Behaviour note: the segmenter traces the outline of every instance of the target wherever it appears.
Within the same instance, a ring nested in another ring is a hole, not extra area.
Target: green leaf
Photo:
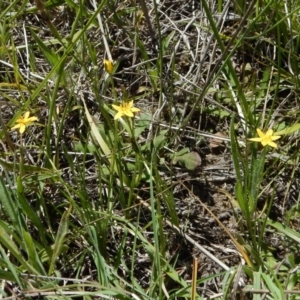
[[[88,122],[90,126],[91,131],[95,140],[99,145],[101,149],[106,156],[110,163],[113,166],[115,173],[122,177],[123,181],[127,186],[129,185],[129,181],[127,177],[124,172],[120,171],[114,162],[111,152],[108,146],[100,132],[95,122],[90,114],[84,99],[82,99],[84,106],[85,114]]]
[[[285,235],[283,236],[287,236],[292,239],[298,243],[300,243],[300,233],[297,232],[281,223],[272,221],[273,220],[268,220],[267,223],[267,225],[269,225],[276,229],[283,234]]]
[[[162,44],[163,48],[162,46],[163,51],[162,55],[164,56],[166,51],[169,46],[169,45],[175,34],[175,31],[172,31],[167,37],[163,39]]]
[[[260,290],[262,288],[261,283],[262,283],[261,274],[261,270],[258,272],[253,272],[253,287],[251,287],[257,290]],[[260,300],[261,295],[259,294],[255,294],[254,292],[253,296],[253,300]]]
[[[186,148],[181,149],[180,151],[176,152],[174,157],[179,156],[181,156],[187,153],[189,153],[189,148],[186,147]]]
[[[11,272],[5,271],[0,269],[0,278],[1,280],[14,281],[12,282],[16,281],[15,278]]]
[[[149,127],[149,126],[151,122],[151,116],[149,114],[141,113],[140,115],[140,119],[136,121],[135,127],[134,129],[134,133],[135,137],[139,137],[144,130]]]
[[[63,246],[64,246],[65,237],[68,231],[69,219],[70,214],[72,209],[72,207],[71,206],[68,210],[63,213],[59,226],[54,246],[53,253],[51,259],[51,263],[49,269],[48,274],[51,275],[55,269],[55,265],[58,257],[64,248]]]
[[[237,200],[239,204],[239,206],[243,212],[248,211],[247,202],[247,195],[245,198],[244,196],[242,183],[239,181],[238,181],[235,188],[235,193]]]
[[[22,167],[25,173],[40,173],[50,175],[51,178],[54,177],[55,173],[49,169],[36,166],[32,165],[23,164]],[[20,164],[16,162],[14,163],[8,162],[0,158],[0,165],[4,168],[9,171],[15,172],[16,170],[20,170]]]
[[[239,145],[236,138],[234,126],[234,118],[232,118],[231,122],[230,131],[231,149],[233,162],[236,175],[237,179],[237,182],[242,182],[242,176],[239,162],[241,157],[240,153],[239,152]]]
[[[19,224],[18,223],[16,212],[17,211],[15,202],[12,198],[10,193],[7,189],[3,181],[3,179],[1,175],[0,178],[0,203],[2,203],[4,211],[5,211],[9,218],[11,222],[15,225]]]
[[[160,149],[166,142],[166,135],[168,132],[168,130],[164,130],[160,131],[159,135],[154,138],[153,143],[153,144],[156,149]]]
[[[44,229],[45,230],[42,224],[41,219],[37,214],[36,211],[33,210],[31,206],[28,202],[26,198],[24,197],[23,193],[18,193],[18,201],[22,210],[22,213],[31,221],[34,226],[36,226],[42,238],[43,241],[45,237],[44,233]],[[22,184],[18,182],[18,186],[20,186]]]
[[[23,255],[19,250],[19,246],[17,246],[11,238],[11,232],[8,233],[5,228],[0,222],[0,245],[3,245],[6,249],[10,251],[11,255],[14,256],[15,259],[19,261],[23,268],[23,272],[25,270],[31,272],[35,274],[38,274],[38,272],[34,269],[32,265],[28,264],[24,258],[23,259]]]
[[[300,123],[295,123],[295,124],[291,126],[279,131],[274,133],[274,135],[288,135],[300,129]]]
[[[28,261],[34,268],[38,270],[40,274],[46,275],[42,262],[40,260],[36,251],[35,245],[35,241],[34,241],[29,233],[24,230],[23,231],[23,237],[26,247],[28,257]]]
[[[163,181],[160,175],[156,167],[154,171],[156,173],[155,175],[158,193],[161,194],[163,200],[166,205],[171,218],[172,224],[179,226],[179,221],[176,210],[176,206],[173,194],[171,190],[164,180]]]
[[[192,171],[193,170],[200,166],[202,161],[200,155],[196,152],[195,151],[179,156],[176,155],[173,161],[174,164],[178,163],[183,166],[187,169]]]
[[[58,64],[60,58],[56,53],[46,46],[46,44],[36,35],[34,31],[30,29],[31,33],[40,50],[41,51],[48,62],[52,67]],[[65,80],[65,77],[64,78]]]
[[[271,278],[268,274],[262,273],[262,277],[267,285],[270,291],[271,291],[272,299],[277,300],[283,299],[285,298],[284,295],[282,286],[278,283],[280,282],[273,280],[276,278]]]
[[[95,145],[93,144],[86,144],[88,145],[81,143],[83,142],[73,142],[74,148],[76,152],[87,153],[93,153],[97,150]]]
[[[155,91],[157,91],[157,87],[158,75],[158,70],[156,67],[152,69],[148,69],[149,74],[151,83],[154,90]]]

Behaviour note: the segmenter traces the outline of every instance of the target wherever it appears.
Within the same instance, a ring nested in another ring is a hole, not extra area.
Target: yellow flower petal
[[[116,120],[122,117],[123,113],[121,112],[119,112],[115,115],[114,120]]]
[[[31,117],[26,120],[29,124],[30,123],[38,120],[38,118],[37,117]]]
[[[134,114],[132,113],[139,112],[140,110],[140,109],[133,107],[133,100],[132,100],[128,102],[124,101],[118,106],[113,104],[112,106],[117,112],[117,113],[114,118],[115,120],[120,118],[125,115],[126,116],[130,117],[134,117]]]
[[[26,111],[23,116],[22,116],[18,119],[16,121],[17,124],[15,125],[11,128],[12,130],[17,129],[19,129],[20,134],[24,133],[24,130],[25,132],[27,126],[31,125],[34,121],[38,120],[38,118],[34,116],[33,117],[29,117],[30,113],[29,111]]]
[[[271,141],[271,142],[268,143],[268,145],[272,147],[277,148],[277,144]]]
[[[131,109],[132,112],[140,112],[141,110],[139,108],[133,107]]]
[[[265,135],[268,136],[272,136],[273,134],[273,130],[272,129],[268,129]]]
[[[261,141],[261,142],[264,147],[269,143],[270,142],[268,142],[264,140]]]
[[[113,66],[114,68],[113,63],[111,60],[107,60],[105,59],[103,60],[104,66],[104,67],[107,73],[112,74],[113,72]]]
[[[26,111],[23,117],[23,119],[28,119],[28,118],[30,114],[30,112],[28,111]]]
[[[115,110],[120,111],[122,110],[121,107],[120,107],[116,105],[112,104],[112,106]]]
[[[20,124],[20,130],[19,131],[21,134],[24,133],[24,132],[26,128],[27,127],[23,124]]]
[[[20,128],[20,126],[22,125],[18,124],[16,125],[11,128],[12,130]]]
[[[259,137],[255,138],[252,138],[248,139],[248,140],[256,142],[261,142],[262,146],[264,146],[264,147],[268,145],[274,148],[277,148],[277,144],[272,141],[278,140],[281,136],[273,136],[274,132],[272,129],[268,129],[266,133],[263,133],[258,127],[256,130]]]
[[[281,136],[273,136],[270,138],[274,141],[277,140],[281,138]]]
[[[265,135],[258,127],[257,130],[256,130],[258,135],[259,135],[260,138],[263,138]]]
[[[260,138],[250,138],[247,140],[257,142],[261,142],[262,139]]]
[[[134,116],[132,112],[129,110],[127,111],[125,111],[124,114],[129,117],[133,117]]]

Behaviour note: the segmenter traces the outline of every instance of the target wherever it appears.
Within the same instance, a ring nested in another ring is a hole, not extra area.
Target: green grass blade
[[[17,206],[15,202],[12,198],[10,193],[9,193],[7,188],[3,181],[3,177],[1,175],[0,177],[0,201],[4,209],[4,210],[12,223],[12,225],[13,223],[16,227],[18,223],[17,211],[16,206]]]
[[[69,217],[71,213],[72,209],[71,205],[68,210],[63,213],[59,226],[56,237],[50,264],[48,272],[49,275],[53,275],[52,274],[54,270],[57,259],[63,250],[64,248],[65,236],[66,236],[68,232],[69,222]]]
[[[292,239],[298,243],[300,243],[300,233],[281,223],[270,220],[268,220],[266,224],[276,229],[285,236],[286,236]]]
[[[39,274],[38,273],[30,264],[29,265],[23,257],[22,253],[19,251],[19,247],[14,243],[10,236],[7,232],[3,226],[4,225],[0,223],[0,245],[2,245],[7,248],[6,249],[10,251],[11,255],[22,265],[23,269],[29,272],[31,272],[35,274]]]

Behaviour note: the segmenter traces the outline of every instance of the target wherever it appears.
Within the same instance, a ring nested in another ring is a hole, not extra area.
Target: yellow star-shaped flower
[[[257,134],[260,136],[256,138],[252,138],[248,139],[248,140],[256,142],[261,142],[262,146],[264,146],[268,145],[272,147],[277,148],[277,144],[272,141],[274,141],[278,140],[281,136],[277,135],[273,135],[273,133],[274,133],[272,129],[266,130],[268,131],[264,134],[261,130],[257,128]]]
[[[22,116],[16,121],[17,125],[16,125],[11,128],[12,130],[19,129],[20,134],[24,133],[25,130],[27,126],[31,125],[33,122],[38,120],[38,118],[36,117],[29,117],[30,113],[28,110],[27,112],[25,112],[24,116]]]
[[[113,61],[104,59],[103,61],[104,67],[107,73],[109,73],[111,75],[113,73],[113,69],[114,65],[113,66]]]
[[[113,108],[118,111],[114,117],[115,121],[116,120],[120,118],[124,115],[129,116],[127,117],[132,117],[135,115],[132,113],[137,112],[141,111],[140,110],[140,109],[133,107],[133,99],[132,101],[126,102],[125,101],[120,104],[120,106],[114,105],[112,105]]]

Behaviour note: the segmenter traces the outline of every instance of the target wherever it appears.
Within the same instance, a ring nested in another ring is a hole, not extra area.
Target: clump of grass
[[[1,45],[0,50],[1,79],[0,102],[1,143],[0,162],[3,171],[0,180],[0,199],[1,207],[0,236],[2,296],[74,298],[79,296],[115,299],[190,299],[247,297],[259,300],[263,294],[278,299],[297,299],[299,275],[298,268],[298,157],[297,139],[300,125],[297,106],[298,92],[298,22],[296,17],[300,7],[297,1],[289,6],[272,2],[264,3],[235,1],[231,7],[220,0],[216,6],[213,2],[174,3],[103,1],[99,4],[68,1],[64,3],[36,1],[35,5],[27,3],[8,2],[0,4]]]

